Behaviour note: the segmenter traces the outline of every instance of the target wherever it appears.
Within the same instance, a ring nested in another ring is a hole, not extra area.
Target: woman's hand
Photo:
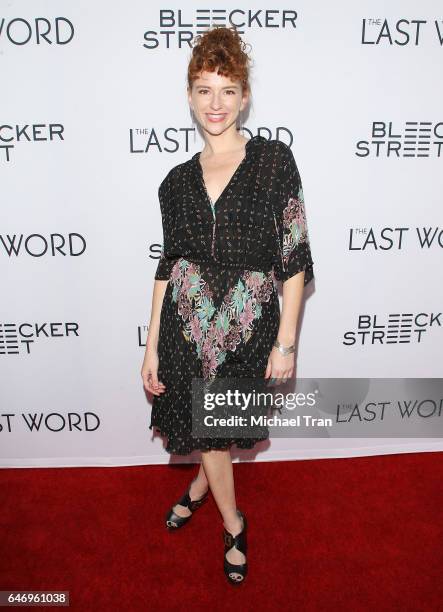
[[[153,394],[158,396],[166,390],[165,385],[160,381],[158,381],[158,367],[159,361],[157,351],[151,349],[146,351],[141,372],[144,388]]]
[[[282,384],[287,381],[287,379],[291,378],[295,372],[295,353],[291,353],[287,355],[282,355],[277,347],[273,347],[269,356],[265,374],[265,378],[281,379]]]

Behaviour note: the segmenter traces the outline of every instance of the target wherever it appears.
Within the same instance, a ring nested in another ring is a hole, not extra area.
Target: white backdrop
[[[4,2],[0,16],[0,55],[2,87],[0,125],[1,210],[0,255],[2,285],[0,355],[1,373],[0,466],[124,465],[192,461],[197,457],[172,457],[163,450],[163,440],[148,429],[150,408],[140,377],[154,277],[163,238],[157,188],[169,169],[202,149],[204,142],[193,132],[186,94],[186,71],[191,51],[187,41],[213,23],[237,25],[245,41],[252,45],[252,105],[245,121],[245,134],[279,138],[291,146],[303,181],[315,276],[305,293],[297,371],[299,377],[442,377],[441,257],[443,244],[441,148],[443,140],[442,71],[443,16],[437,1],[394,1],[335,2],[299,0],[289,8],[257,1],[240,9],[238,4],[172,3],[162,14],[160,2],[50,1]],[[235,459],[272,460],[378,454],[443,449],[442,439],[275,439],[251,452],[234,452]],[[368,315],[385,326],[393,313],[413,314],[413,324],[424,323],[420,337],[414,330],[406,342],[387,342],[385,327],[380,340],[358,334],[359,316]],[[419,241],[429,231],[428,245]]]

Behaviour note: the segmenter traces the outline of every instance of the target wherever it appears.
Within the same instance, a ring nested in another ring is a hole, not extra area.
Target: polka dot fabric
[[[158,376],[166,388],[164,393],[153,397],[150,428],[155,428],[168,439],[166,449],[169,453],[185,455],[195,450],[224,449],[235,443],[239,448],[252,448],[255,443],[268,437],[270,432],[266,428],[262,438],[198,438],[192,436],[192,379],[196,377],[210,380],[216,377],[264,377],[268,357],[278,333],[280,314],[277,281],[284,281],[304,270],[304,285],[314,278],[301,179],[291,149],[281,141],[255,136],[246,143],[245,156],[215,204],[211,201],[205,187],[199,152],[187,161],[172,168],[160,185],[158,192],[163,224],[163,247],[154,279],[168,280],[161,311],[158,348],[159,364]]]

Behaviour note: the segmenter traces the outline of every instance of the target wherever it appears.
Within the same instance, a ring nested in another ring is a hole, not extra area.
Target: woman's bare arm
[[[155,280],[152,294],[151,313],[146,344],[146,350],[157,350],[160,325],[160,315],[163,301],[167,286],[169,281],[163,280]]]
[[[303,293],[305,272],[301,271],[283,282],[283,288],[282,309],[280,317],[280,324],[277,339],[283,346],[287,347],[295,344],[298,320]],[[287,355],[282,355],[276,347],[273,347],[269,356],[265,379],[270,377],[285,380],[292,377],[295,371],[295,353],[291,353]]]
[[[296,339],[297,326],[304,287],[304,270],[288,279],[283,284],[283,289],[282,308],[278,335],[277,340],[284,346],[289,346],[295,343]]]
[[[165,387],[163,383],[158,381],[158,351],[157,353],[160,325],[160,316],[164,297],[169,280],[155,280],[152,294],[151,313],[146,344],[146,348],[141,373],[145,389],[154,394],[157,395],[165,391]]]

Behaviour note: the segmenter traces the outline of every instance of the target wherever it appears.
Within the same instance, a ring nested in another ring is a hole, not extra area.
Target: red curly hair
[[[250,90],[249,77],[249,65],[250,59],[245,50],[247,46],[240,37],[235,27],[225,27],[217,26],[195,37],[191,58],[189,63],[187,79],[189,89],[192,89],[193,82],[197,79],[202,71],[214,72],[218,68],[218,74],[229,78],[234,81],[240,81],[243,93]]]

